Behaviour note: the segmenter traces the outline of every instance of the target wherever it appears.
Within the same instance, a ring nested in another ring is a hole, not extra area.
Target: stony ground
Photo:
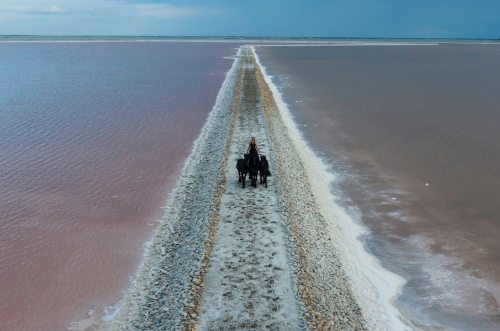
[[[245,190],[238,181],[238,174],[235,168],[236,161],[246,152],[250,138],[255,137],[260,149],[260,154],[270,156],[269,140],[258,92],[254,68],[248,53],[243,63],[243,77],[242,102],[236,118],[236,123],[229,155],[229,165],[226,172],[226,188],[221,204],[219,229],[210,262],[210,270],[206,277],[205,293],[199,330],[303,330],[305,325],[299,314],[297,300],[294,294],[290,261],[287,253],[283,221],[278,204],[276,186],[270,176],[268,188],[258,183],[258,188],[251,187],[248,178]]]

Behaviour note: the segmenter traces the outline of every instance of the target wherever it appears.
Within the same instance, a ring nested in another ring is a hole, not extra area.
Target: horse
[[[258,155],[254,154],[251,154],[250,156],[249,171],[249,176],[251,180],[251,186],[256,187],[257,187],[257,179],[259,167],[259,162]]]
[[[259,166],[260,184],[265,184],[265,188],[267,188],[267,177],[271,175],[269,169],[269,165],[267,160],[265,156],[261,155],[260,158],[261,158]]]
[[[243,188],[245,188],[245,184],[246,176],[249,171],[250,163],[250,155],[248,154],[244,154],[244,158],[243,159],[239,159],[238,158],[236,167],[238,171],[239,179],[240,184],[242,181],[243,185]]]

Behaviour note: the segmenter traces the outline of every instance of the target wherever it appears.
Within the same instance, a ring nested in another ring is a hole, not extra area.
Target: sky
[[[0,0],[0,35],[88,35],[209,36],[345,37],[412,38],[500,38],[500,0],[307,0],[246,0],[107,0]]]

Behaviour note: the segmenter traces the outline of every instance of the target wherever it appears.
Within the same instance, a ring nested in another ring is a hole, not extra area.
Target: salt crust
[[[327,166],[308,146],[293,120],[292,116],[279,91],[272,81],[272,77],[266,74],[266,70],[260,61],[254,46],[253,48],[256,61],[270,90],[280,116],[287,130],[287,134],[302,163],[308,179],[320,213],[326,222],[327,227],[325,229],[332,240],[342,262],[342,268],[347,277],[350,288],[362,310],[367,325],[370,330],[413,330],[414,326],[400,313],[392,303],[400,293],[401,289],[405,282],[403,278],[383,268],[377,259],[366,251],[358,238],[367,234],[367,229],[348,216],[346,212],[335,203],[335,198],[330,191],[330,184],[335,180],[335,176],[329,171]]]

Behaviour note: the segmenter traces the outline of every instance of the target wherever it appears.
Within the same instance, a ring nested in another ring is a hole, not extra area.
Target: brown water
[[[143,253],[143,245],[150,237],[168,193],[173,187],[183,164],[212,107],[232,60],[223,58],[237,53],[232,43],[0,43],[0,327],[1,331],[40,330],[65,330],[70,322],[84,318],[89,309],[95,309],[99,319],[104,307],[111,305],[119,299],[136,269]]]
[[[368,249],[379,258],[385,267],[405,277],[408,281],[395,305],[418,325],[425,327],[464,330],[500,330],[500,320],[500,150],[500,45],[475,45],[443,44],[438,46],[306,47],[259,47],[257,51],[264,65],[282,91],[306,139],[339,176],[332,188],[340,203],[348,209],[353,217],[359,217],[358,209],[362,214],[362,220],[372,231],[371,235],[363,239]]]

